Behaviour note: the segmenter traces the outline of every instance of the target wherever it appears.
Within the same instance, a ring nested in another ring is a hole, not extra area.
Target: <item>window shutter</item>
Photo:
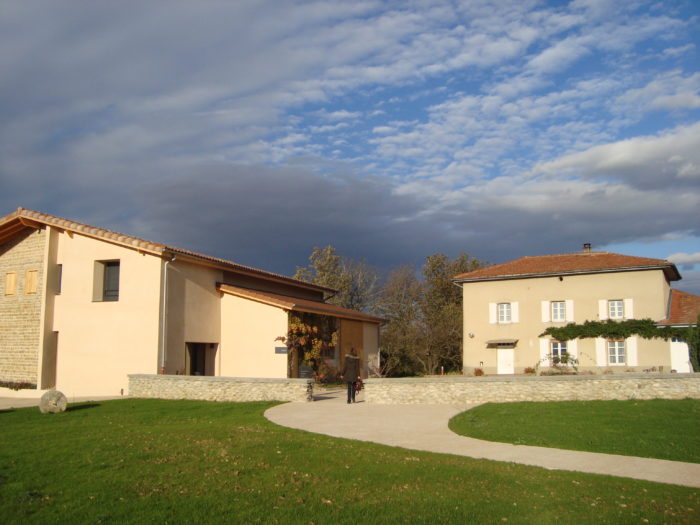
[[[38,274],[38,270],[34,269],[29,269],[31,270],[26,270],[25,277],[25,284],[24,291],[25,295],[31,295],[36,294],[37,290]]]
[[[608,318],[608,301],[606,300],[599,300],[599,320],[607,320]]]
[[[633,303],[633,299],[629,298],[628,299],[624,299],[624,318],[627,319],[633,319],[634,317]]]
[[[489,303],[489,323],[494,325],[497,321],[497,303]]]
[[[626,359],[628,366],[638,366],[637,337],[631,337],[626,340],[625,345],[625,349],[627,354]]]
[[[550,348],[549,350],[550,343],[549,339],[539,339],[540,351],[540,367],[549,367],[549,358],[548,354],[550,353]]]
[[[541,306],[542,322],[547,323],[551,321],[550,317],[551,303],[548,301],[541,301]]]
[[[565,301],[566,309],[566,321],[569,322],[574,322],[574,301],[572,300],[567,300]]]
[[[519,304],[518,302],[514,302],[512,303],[511,304],[511,320],[514,324],[515,323],[519,322]]]
[[[5,286],[5,290],[4,294],[7,296],[16,295],[16,289],[17,277],[16,272],[6,272]]]
[[[602,338],[595,338],[596,358],[596,362],[597,366],[607,366],[607,360],[606,341]]]
[[[577,345],[578,341],[574,339],[575,340],[570,340],[567,342],[567,346],[569,355],[573,358],[577,358],[578,356],[578,352]]]

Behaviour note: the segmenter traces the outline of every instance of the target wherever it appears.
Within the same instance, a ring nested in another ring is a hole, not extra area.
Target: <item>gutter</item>
[[[164,269],[164,274],[163,278],[164,282],[163,287],[163,306],[161,322],[161,361],[159,370],[159,374],[165,374],[166,352],[166,337],[167,315],[167,301],[168,297],[167,293],[168,283],[168,265],[172,262],[176,260],[177,256],[176,254],[172,254],[172,258],[165,262]]]

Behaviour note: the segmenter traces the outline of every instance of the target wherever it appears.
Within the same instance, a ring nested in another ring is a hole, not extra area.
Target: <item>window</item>
[[[550,350],[551,360],[553,364],[566,363],[568,362],[568,358],[567,341],[551,341]]]
[[[510,323],[512,320],[511,307],[511,303],[498,303],[497,308],[498,319],[498,323]]]
[[[12,271],[6,273],[5,282],[5,290],[4,294],[7,296],[11,296],[16,294],[16,290],[17,276],[16,272]]]
[[[104,274],[104,286],[103,301],[118,301],[119,297],[119,285],[120,265],[120,261],[110,261],[105,263]]]
[[[624,319],[624,300],[608,300],[608,319]]]
[[[62,264],[57,264],[56,271],[56,294],[59,295],[61,294],[62,284]]]
[[[38,276],[38,270],[34,269],[30,269],[25,271],[25,282],[24,291],[25,295],[32,295],[36,294],[37,290]]]
[[[608,341],[608,347],[609,365],[625,365],[625,341]]]
[[[566,321],[566,301],[551,301],[551,318],[553,322],[561,322]]]
[[[115,302],[119,300],[120,270],[120,261],[95,261],[94,270],[93,293],[93,301]]]

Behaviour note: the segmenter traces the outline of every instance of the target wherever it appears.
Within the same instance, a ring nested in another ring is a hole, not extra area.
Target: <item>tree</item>
[[[383,325],[380,339],[381,363],[381,375],[396,376],[406,376],[415,375],[417,371],[423,369],[418,357],[425,345],[425,332],[421,316],[421,306],[423,286],[416,274],[415,268],[408,266],[402,266],[390,272],[378,298],[376,312],[388,321]]]
[[[481,267],[482,263],[463,253],[452,261],[445,254],[436,254],[428,257],[421,270],[422,280],[418,278],[413,267],[401,267],[391,272],[382,290],[378,303],[378,313],[389,321],[383,326],[381,338],[383,371],[386,375],[436,374],[442,367],[446,371],[460,371],[462,364],[462,327],[463,323],[462,300],[462,290],[453,284],[453,276]]]
[[[673,338],[678,338],[688,343],[689,357],[694,372],[700,371],[700,314],[695,324],[688,327],[660,327],[651,319],[619,321],[610,320],[602,321],[586,321],[582,324],[570,323],[563,327],[550,327],[538,337],[550,336],[561,341],[590,338],[623,339],[636,335],[645,339],[652,339],[657,338],[667,340]]]
[[[447,371],[460,371],[462,366],[463,327],[462,288],[455,285],[453,280],[456,275],[474,270],[484,266],[481,262],[463,253],[453,260],[444,254],[435,254],[428,257],[422,269],[424,281],[424,292],[421,306],[426,338],[426,349],[422,357],[425,373],[432,374],[437,373],[441,368]]]
[[[336,294],[328,298],[328,303],[347,308],[364,311],[371,310],[375,301],[378,290],[379,272],[364,261],[355,260],[336,254],[334,247],[329,245],[324,248],[315,247],[309,257],[309,266],[297,268],[294,278],[336,290]]]

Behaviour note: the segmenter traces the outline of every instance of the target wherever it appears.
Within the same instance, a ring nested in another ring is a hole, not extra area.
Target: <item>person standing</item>
[[[355,384],[360,376],[360,360],[356,353],[354,347],[350,349],[350,353],[345,355],[345,359],[343,368],[341,372],[341,378],[343,378],[347,384],[347,403],[355,403]]]

